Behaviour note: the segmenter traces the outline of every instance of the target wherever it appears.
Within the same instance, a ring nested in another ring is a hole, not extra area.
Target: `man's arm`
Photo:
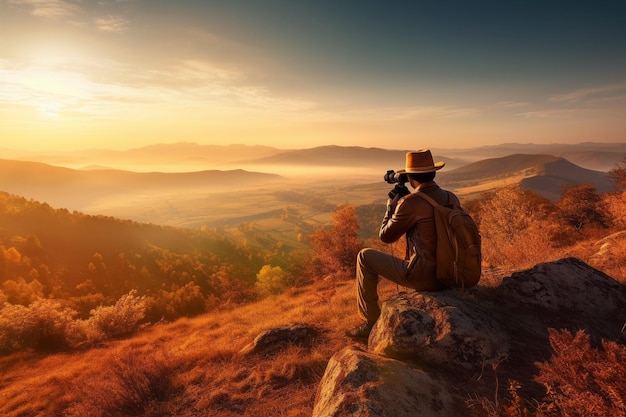
[[[396,197],[396,198],[388,200],[386,213],[383,219],[379,233],[379,238],[386,243],[392,243],[396,241],[415,223],[414,214],[415,211],[410,209],[411,204],[406,204],[408,200],[412,200],[408,197],[404,197],[400,198]]]

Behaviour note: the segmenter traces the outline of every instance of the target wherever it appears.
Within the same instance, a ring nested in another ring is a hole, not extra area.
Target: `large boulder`
[[[405,292],[396,295],[383,302],[380,319],[374,327],[367,343],[368,354],[348,350],[336,355],[330,362],[318,390],[315,416],[381,416],[406,414],[380,414],[385,407],[378,407],[378,401],[400,413],[404,410],[405,393],[417,385],[422,394],[430,392],[432,396],[420,397],[420,403],[439,403],[441,399],[455,396],[496,398],[506,392],[501,385],[510,380],[521,384],[524,397],[540,399],[545,393],[544,387],[535,381],[538,370],[536,363],[548,361],[553,353],[549,338],[549,329],[585,330],[594,344],[601,340],[622,341],[626,320],[626,286],[577,259],[568,258],[552,262],[539,264],[533,268],[507,276],[498,288],[477,287],[463,292],[455,290],[431,293]],[[348,376],[359,370],[367,375],[359,384],[353,384]],[[372,383],[376,390],[390,395],[377,394],[376,401],[365,395]],[[409,414],[414,416],[431,415],[428,410]],[[441,393],[447,387],[451,389],[446,396]],[[392,358],[397,361],[389,362],[378,358]],[[388,375],[404,375],[399,380]],[[404,399],[397,403],[395,394]],[[402,387],[405,380],[411,387]]]
[[[504,279],[501,285],[497,289],[497,300],[503,309],[508,311],[531,312],[541,312],[545,313],[546,318],[553,317],[569,322],[581,324],[591,318],[611,321],[616,318],[625,316],[626,301],[625,294],[625,287],[611,277],[575,258],[567,258],[557,261],[539,264],[528,270],[513,273],[510,277]]]
[[[402,362],[364,351],[356,347],[347,347],[333,356],[329,362],[317,393],[312,417],[414,417],[419,416],[456,417],[465,415],[467,411],[463,399],[452,394],[444,382],[437,380],[426,372],[408,367]]]
[[[463,368],[480,368],[486,363],[494,363],[509,354],[508,337],[491,309],[474,300],[460,296],[455,292],[450,291],[443,293],[401,293],[387,300],[383,305],[380,318],[370,335],[368,347],[372,352],[390,357],[422,363],[432,366],[459,366]]]

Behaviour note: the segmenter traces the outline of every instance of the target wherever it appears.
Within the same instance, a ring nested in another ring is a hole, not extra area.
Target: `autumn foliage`
[[[146,297],[146,318],[151,321],[195,315],[205,312],[221,302],[245,302],[255,297],[255,277],[262,264],[262,254],[254,253],[214,231],[198,231],[142,224],[101,216],[90,216],[61,209],[53,209],[48,205],[0,192],[0,302],[27,307],[39,299],[54,299],[64,307],[75,311],[79,318],[86,319],[92,310],[102,306],[111,306],[125,294],[135,290],[139,296]]]
[[[356,210],[354,206],[347,205],[338,209],[333,216],[333,226],[330,228],[325,228],[319,229],[309,237],[313,251],[313,257],[312,261],[315,274],[323,276],[328,275],[353,276],[354,272],[356,257],[358,253],[363,247],[363,243],[359,240],[358,235],[359,226],[356,215]]]
[[[549,362],[538,364],[539,374],[536,379],[547,387],[547,400],[540,408],[541,415],[546,417],[569,416],[575,417],[600,416],[612,417],[626,415],[626,346],[604,340],[599,348],[591,347],[589,335],[581,330],[573,334],[566,330],[561,331],[551,330],[550,340],[554,353]]]
[[[66,350],[71,348],[88,347],[103,341],[127,336],[133,334],[141,324],[145,316],[145,297],[136,296],[136,291],[132,291],[123,296],[112,306],[100,306],[92,310],[88,319],[77,318],[77,312],[55,300],[47,299],[38,299],[27,306],[6,303],[0,310],[0,354],[16,352],[28,349],[47,351]]]

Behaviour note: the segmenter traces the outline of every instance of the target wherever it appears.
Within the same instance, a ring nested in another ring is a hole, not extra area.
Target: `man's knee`
[[[371,248],[364,248],[359,251],[358,258],[360,259],[364,259],[371,255],[371,253],[376,252],[376,250]]]
[[[363,248],[359,253],[357,257],[357,268],[363,275],[369,275],[365,278],[377,279],[378,277],[380,266],[380,256],[381,252],[375,249],[369,248]]]
[[[361,250],[360,250],[357,256],[357,265],[362,266],[367,264],[368,257],[370,260],[372,251],[376,251],[374,249],[370,248],[365,248]]]

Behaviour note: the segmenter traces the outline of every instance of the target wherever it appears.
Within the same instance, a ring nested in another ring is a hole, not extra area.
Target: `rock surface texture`
[[[452,290],[434,293],[407,292],[398,294],[383,302],[381,317],[374,327],[366,347],[348,346],[330,360],[318,389],[313,417],[368,416],[386,417],[453,416],[471,415],[467,400],[478,397],[497,398],[505,392],[510,379],[519,382],[522,388],[521,394],[529,398],[542,398],[544,388],[532,379],[537,373],[536,363],[548,361],[552,353],[547,329],[584,330],[595,344],[602,340],[619,341],[626,321],[626,287],[605,274],[574,258],[567,258],[558,261],[540,264],[528,270],[517,272],[507,277],[498,288],[477,287],[463,292]]]
[[[258,335],[250,344],[244,346],[239,353],[243,355],[260,354],[270,354],[275,352],[288,345],[294,344],[304,346],[311,345],[322,332],[317,327],[305,324],[293,324],[267,330]]]
[[[314,415],[321,416],[387,416],[391,417],[426,416],[455,417],[462,415],[465,409],[463,401],[457,396],[451,395],[444,383],[435,379],[427,372],[409,367],[402,362],[379,355],[367,352],[357,347],[348,347],[335,355],[329,362],[318,392]]]

